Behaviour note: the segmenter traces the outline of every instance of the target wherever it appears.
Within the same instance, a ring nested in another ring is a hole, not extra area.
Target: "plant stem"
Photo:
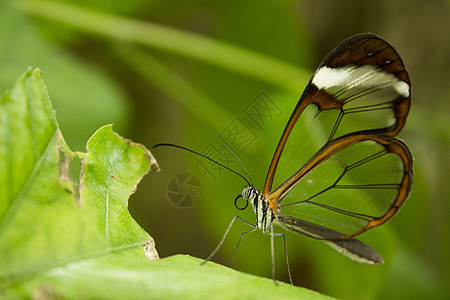
[[[105,37],[139,44],[151,48],[155,48],[215,65],[297,92],[309,80],[310,72],[269,56],[231,44],[211,38],[163,25],[126,18],[98,11],[83,7],[60,2],[33,0],[23,0],[18,2],[17,6],[20,10],[32,15],[62,23],[80,30]]]

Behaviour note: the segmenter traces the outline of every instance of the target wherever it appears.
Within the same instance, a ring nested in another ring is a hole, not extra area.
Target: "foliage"
[[[212,264],[202,267],[199,260],[186,256],[176,256],[159,261],[153,240],[131,217],[127,209],[129,195],[135,191],[138,183],[150,169],[157,170],[158,166],[149,151],[142,146],[122,138],[113,132],[110,125],[102,127],[88,140],[86,153],[70,151],[59,129],[39,70],[29,69],[9,92],[5,93],[0,100],[1,159],[0,188],[3,192],[0,204],[0,250],[2,254],[0,261],[0,293],[7,298],[39,298],[46,297],[112,299],[135,298],[173,298],[179,296],[189,299],[195,299],[201,294],[223,299],[245,295],[249,298],[258,298],[263,288],[268,296],[291,297],[295,295],[310,299],[324,299],[314,292],[285,285],[280,287],[265,284],[268,280],[237,273],[229,269]],[[80,158],[82,170],[78,189],[69,177],[70,160]]]
[[[361,237],[384,257],[386,264],[374,268],[353,263],[320,243],[293,235],[287,235],[289,254],[295,284],[345,299],[385,299],[439,297],[448,294],[450,262],[448,255],[449,206],[446,177],[449,166],[448,101],[449,85],[441,85],[448,77],[448,48],[443,37],[448,36],[448,10],[438,1],[429,6],[425,15],[422,5],[412,3],[406,6],[388,0],[328,2],[312,0],[278,2],[263,0],[257,3],[234,0],[223,2],[192,0],[185,1],[135,0],[122,4],[105,1],[26,1],[0,0],[0,89],[5,90],[31,64],[43,70],[66,143],[74,150],[84,149],[88,137],[103,124],[114,123],[114,130],[148,146],[162,142],[176,143],[201,151],[212,143],[223,144],[223,133],[236,119],[251,124],[245,109],[260,95],[265,95],[279,107],[265,127],[253,126],[255,141],[239,155],[260,189],[273,151],[288,117],[313,70],[328,51],[344,38],[359,32],[373,32],[385,38],[394,45],[404,59],[412,80],[413,94],[411,111],[401,136],[408,144],[414,156],[415,177],[412,194],[398,215],[385,225]],[[216,245],[230,220],[237,213],[250,222],[255,220],[251,211],[236,212],[232,201],[244,186],[241,180],[225,173],[213,180],[204,174],[192,156],[170,149],[155,149],[162,171],[145,177],[129,204],[131,215],[155,238],[161,257],[185,252],[204,259]],[[236,269],[270,278],[271,269],[269,239],[259,232],[245,237],[231,266]],[[180,172],[195,174],[201,183],[201,199],[191,209],[181,209],[168,202],[167,184]],[[241,232],[248,228],[237,226],[232,232],[214,261],[228,263]],[[287,281],[282,243],[276,240],[277,278]],[[231,167],[240,171],[240,166],[234,162]]]

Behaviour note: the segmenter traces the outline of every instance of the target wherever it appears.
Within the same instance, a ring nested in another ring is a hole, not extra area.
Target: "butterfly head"
[[[243,189],[242,193],[235,198],[235,207],[240,210],[243,210],[247,208],[249,202],[253,204],[251,205],[254,206],[254,203],[258,197],[258,193],[259,195],[260,193],[256,188],[251,185],[248,186],[247,186]],[[245,204],[242,206],[238,204],[238,200],[239,198],[243,198],[245,200]]]
[[[242,192],[242,197],[246,200],[252,202],[258,195],[260,193],[255,187],[251,186],[246,186]]]

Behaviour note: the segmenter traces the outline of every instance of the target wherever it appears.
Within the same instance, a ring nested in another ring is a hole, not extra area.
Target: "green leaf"
[[[89,261],[93,262],[105,256],[132,255],[143,261],[149,260],[144,256],[144,244],[152,240],[130,216],[127,209],[127,199],[134,191],[138,182],[156,163],[148,151],[144,147],[123,139],[113,133],[110,126],[104,126],[95,133],[88,142],[88,153],[72,153],[68,148],[59,130],[39,71],[29,69],[19,80],[9,93],[4,94],[1,99],[0,122],[1,141],[0,154],[2,165],[0,176],[0,187],[2,194],[0,205],[0,276],[2,289],[8,288],[29,295],[33,292],[33,288],[22,290],[22,285],[37,278],[47,277],[49,273],[69,268],[73,264]],[[75,186],[69,179],[69,162],[75,156],[79,156],[83,167],[79,197]]]
[[[201,296],[212,296],[216,298],[260,298],[262,294],[269,297],[286,298],[298,297],[310,299],[322,299],[326,297],[311,291],[298,288],[282,283],[276,287],[270,280],[237,272],[210,262],[202,267],[199,259],[181,255],[159,260],[152,239],[133,219],[127,211],[128,198],[135,190],[138,183],[150,169],[156,170],[158,166],[148,150],[144,147],[122,138],[114,133],[111,124],[100,128],[87,142],[87,153],[71,152],[64,140],[58,126],[39,70],[29,69],[9,92],[5,93],[0,100],[0,204],[0,295],[7,298],[83,298],[96,299],[173,298],[181,296],[186,299],[195,299]],[[82,166],[79,188],[69,179],[69,166],[72,159],[80,159]]]

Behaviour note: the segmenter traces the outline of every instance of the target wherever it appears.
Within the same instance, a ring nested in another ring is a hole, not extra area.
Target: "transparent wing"
[[[277,198],[279,212],[346,233],[346,237],[355,236],[369,229],[382,224],[394,215],[407,198],[411,189],[413,176],[411,154],[404,143],[395,138],[357,135],[344,137],[333,141],[315,155],[300,169],[296,172],[269,196],[269,202]]]
[[[395,137],[404,125],[409,110],[410,102],[410,80],[400,57],[392,46],[377,36],[370,34],[362,34],[347,39],[332,51],[319,66],[306,88],[294,110],[285,128],[270,165],[263,192],[266,196],[271,190],[279,161],[284,159],[283,154],[286,144],[292,144],[292,140],[297,141],[300,145],[293,144],[295,151],[301,156],[289,164],[294,164],[299,168],[313,154],[327,143],[341,136],[349,134],[381,134]],[[304,144],[310,145],[304,152],[298,153]],[[316,136],[309,136],[312,132]],[[303,120],[298,120],[301,115]]]
[[[269,168],[264,187],[263,194],[275,209],[297,209],[295,216],[320,224],[324,222],[352,236],[385,222],[394,214],[407,197],[410,191],[412,180],[412,158],[405,144],[394,138],[403,127],[410,107],[410,81],[401,59],[393,47],[377,36],[370,34],[364,34],[352,37],[343,42],[326,57],[311,79],[290,118],[280,140]]]
[[[381,256],[373,249],[369,246],[354,238],[342,239],[338,239],[345,234],[299,219],[281,214],[277,216],[277,222],[283,227],[291,231],[313,238],[321,240],[342,254],[358,262],[373,265],[377,265],[384,262]]]

